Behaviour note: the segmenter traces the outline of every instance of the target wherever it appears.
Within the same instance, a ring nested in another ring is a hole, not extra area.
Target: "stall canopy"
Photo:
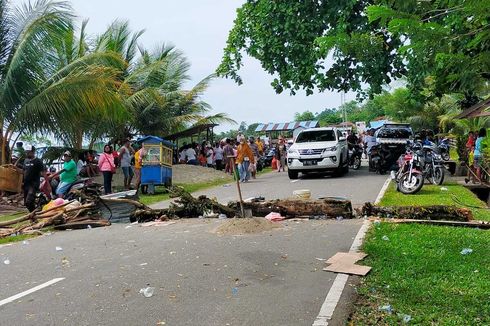
[[[148,136],[141,138],[137,139],[137,142],[140,143],[155,144],[159,144],[161,143],[171,148],[173,148],[175,145],[172,143],[168,141],[158,137],[154,136]]]
[[[255,130],[255,132],[262,132],[283,131],[292,131],[300,127],[307,128],[314,128],[319,127],[319,122],[317,121],[302,121],[300,122],[275,123],[263,124],[259,124]]]
[[[460,113],[456,118],[459,119],[474,118],[479,117],[490,116],[490,112],[485,110],[490,109],[490,98],[488,99],[476,104]]]
[[[183,131],[166,136],[165,139],[172,141],[177,141],[178,139],[187,138],[202,134],[204,132],[206,132],[206,139],[209,140],[209,138],[213,139],[213,131],[214,127],[218,126],[218,124],[201,124],[189,128]]]

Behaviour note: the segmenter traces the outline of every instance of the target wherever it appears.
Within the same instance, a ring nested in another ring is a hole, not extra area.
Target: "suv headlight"
[[[332,146],[334,147],[325,148],[323,152],[324,153],[329,152],[333,152],[337,151],[337,146]]]
[[[294,149],[289,149],[288,151],[288,155],[299,155],[299,154],[298,150]]]

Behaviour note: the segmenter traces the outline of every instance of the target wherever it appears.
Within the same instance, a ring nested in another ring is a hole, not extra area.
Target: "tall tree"
[[[43,130],[55,121],[67,121],[67,117],[75,116],[82,111],[118,105],[119,100],[115,92],[115,70],[95,64],[76,64],[63,67],[59,64],[56,45],[73,29],[73,15],[69,2],[40,0],[30,2],[18,7],[11,7],[7,0],[0,0],[0,97],[1,163],[7,162],[6,148],[15,134]]]

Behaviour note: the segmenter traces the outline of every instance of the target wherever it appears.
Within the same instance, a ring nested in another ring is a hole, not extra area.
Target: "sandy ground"
[[[210,168],[198,166],[182,165],[173,165],[173,184],[190,183],[196,183],[211,182],[217,180],[224,179],[228,179],[232,180],[230,176],[221,171]],[[116,173],[113,178],[113,186],[117,188],[122,188],[123,186],[124,175],[121,169],[118,169]],[[98,183],[103,184],[102,176],[99,176],[94,179]]]

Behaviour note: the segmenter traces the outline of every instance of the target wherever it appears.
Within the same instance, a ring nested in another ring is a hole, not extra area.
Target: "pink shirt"
[[[110,154],[102,153],[99,158],[98,164],[100,172],[101,171],[112,171],[115,167],[114,162],[114,158],[112,154]]]

